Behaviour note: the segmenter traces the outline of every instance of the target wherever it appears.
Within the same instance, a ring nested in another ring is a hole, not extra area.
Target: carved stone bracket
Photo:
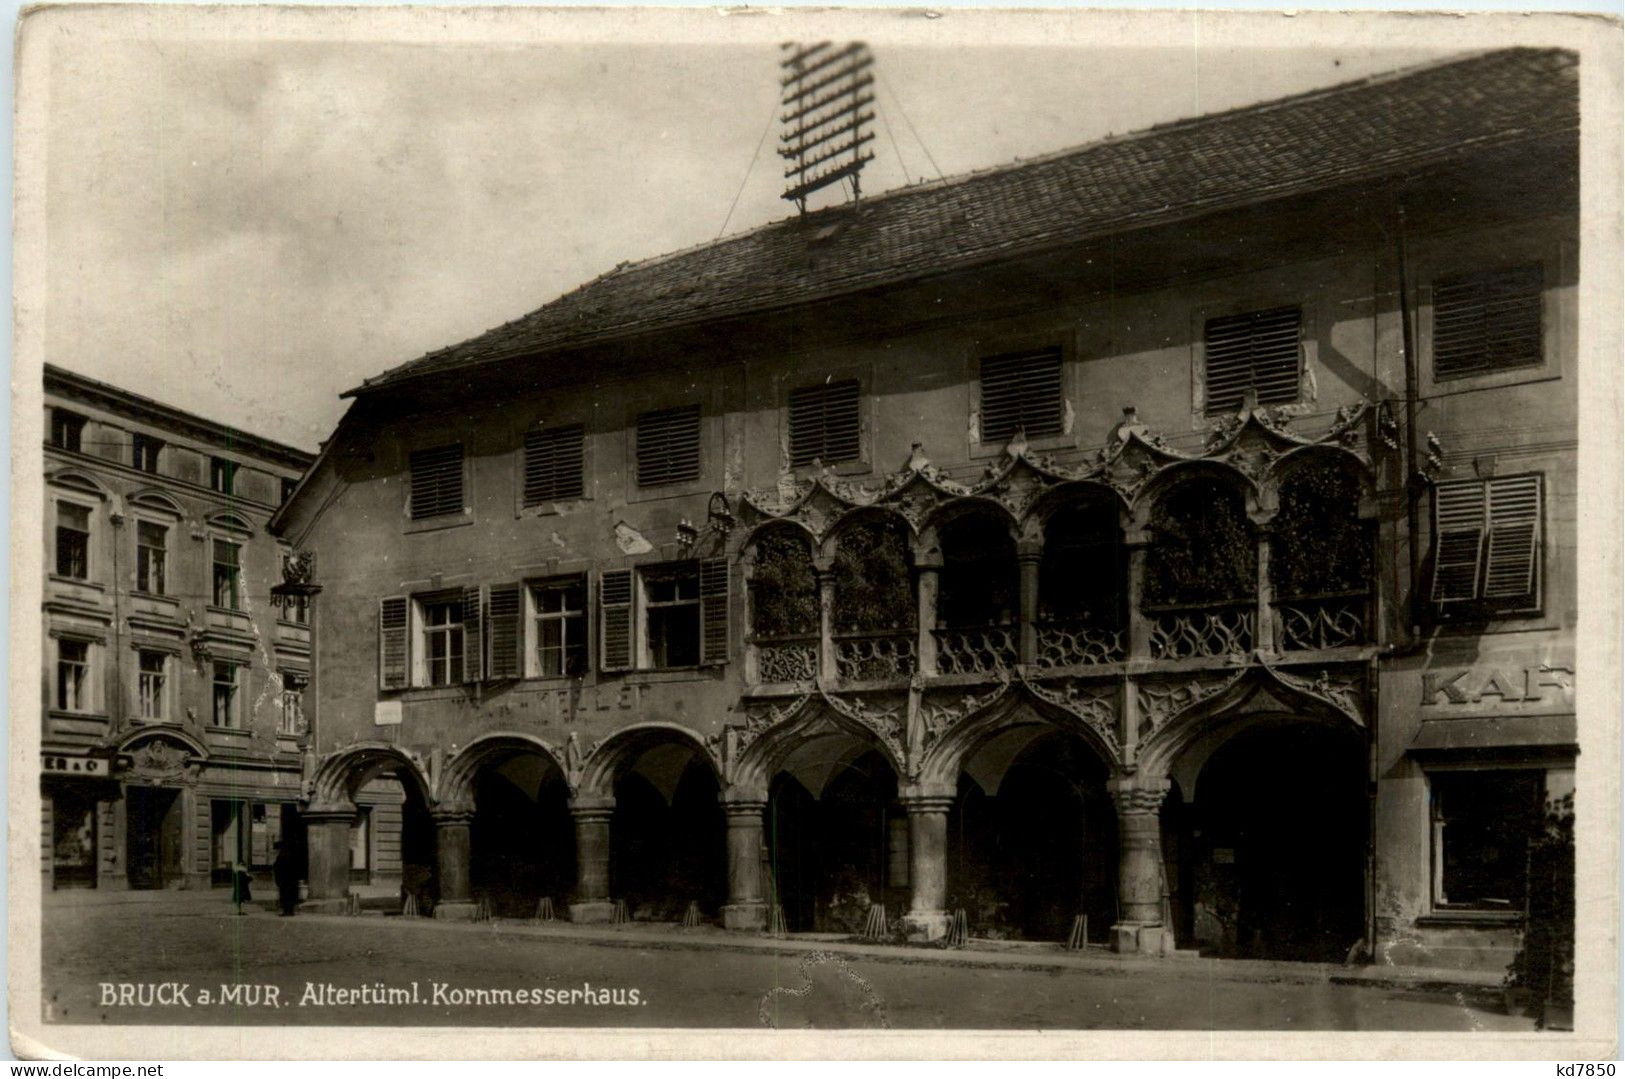
[[[1247,673],[1243,670],[1229,675],[1221,672],[1196,674],[1180,680],[1139,681],[1135,686],[1140,719],[1136,736],[1141,740],[1165,726],[1172,717],[1204,699],[1214,696],[1238,682]]]
[[[983,693],[967,692],[957,695],[943,691],[927,692],[921,695],[919,710],[922,723],[922,750],[935,743],[951,729],[968,718],[993,706],[1009,692],[1013,684],[1007,672],[1001,672],[1001,680],[995,687]]]
[[[1366,675],[1363,667],[1322,668],[1312,675],[1295,673],[1276,667],[1267,667],[1271,675],[1283,684],[1332,705],[1359,725],[1365,726]]]
[[[1113,683],[1073,677],[1060,679],[1031,680],[1024,677],[1022,682],[1034,696],[1082,720],[1116,753],[1120,751],[1118,692]]]
[[[905,742],[907,698],[893,695],[879,698],[871,695],[837,694],[820,688],[821,697],[835,712],[862,725],[874,734],[892,753],[896,762],[903,765],[908,759]]]

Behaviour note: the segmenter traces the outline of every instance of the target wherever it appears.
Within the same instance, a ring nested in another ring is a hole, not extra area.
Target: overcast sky
[[[778,103],[776,46],[480,45],[71,39],[53,42],[47,141],[47,359],[242,428],[314,449],[344,408],[337,394],[377,372],[515,317],[617,265],[713,239],[785,217],[776,123],[752,168],[752,158]],[[1415,48],[1363,48],[1344,51],[1190,47],[1174,49],[995,47],[946,49],[875,46],[881,118],[865,193],[1064,149],[1104,136],[1335,83],[1438,56]]]

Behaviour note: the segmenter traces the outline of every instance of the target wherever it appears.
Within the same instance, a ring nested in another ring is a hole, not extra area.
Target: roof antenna
[[[874,154],[863,149],[875,136],[869,126],[874,120],[873,58],[866,44],[855,41],[839,47],[827,41],[809,45],[783,43],[781,88],[784,111],[780,118],[785,127],[779,154],[789,164],[784,173],[788,186],[781,197],[796,204],[798,211],[805,214],[808,195],[844,180],[849,181],[853,199],[860,195],[859,173]]]

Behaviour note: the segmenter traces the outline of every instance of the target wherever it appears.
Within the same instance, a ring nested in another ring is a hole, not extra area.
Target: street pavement
[[[42,921],[46,1022],[127,1024],[576,1026],[694,1028],[720,1027],[1062,1030],[1075,1029],[1470,1031],[1532,1031],[1532,1019],[1507,1013],[1493,987],[1411,980],[1348,980],[1316,968],[1179,959],[1125,963],[1035,951],[998,954],[849,945],[816,941],[771,942],[714,931],[645,926],[617,936],[578,927],[307,914],[285,919],[259,907],[234,916],[223,893],[172,893],[141,900],[47,899]]]

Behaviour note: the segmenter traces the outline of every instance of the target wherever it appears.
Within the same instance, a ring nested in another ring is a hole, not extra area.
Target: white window
[[[167,542],[169,530],[165,525],[140,519],[137,524],[137,591],[152,595],[166,595],[167,555]]]
[[[306,733],[307,728],[303,705],[304,701],[304,682],[284,674],[280,700],[281,705],[278,730],[280,735],[297,737]]]
[[[232,610],[240,610],[241,592],[241,545],[216,537],[212,542],[212,594],[214,606]]]
[[[464,674],[464,643],[463,604],[461,598],[429,601],[422,603],[423,685],[442,686],[462,683]]]
[[[214,727],[237,729],[241,727],[241,665],[224,661],[215,661],[212,665],[212,701],[211,722]]]
[[[168,657],[164,653],[150,650],[139,650],[138,655],[138,715],[144,720],[163,720],[167,714],[166,698]]]
[[[87,580],[89,576],[90,527],[91,511],[89,507],[66,501],[56,501],[56,552],[55,571],[58,576],[78,580]]]
[[[57,641],[57,660],[55,706],[57,710],[72,712],[88,712],[93,710],[91,700],[91,643],[86,641],[62,638]]]
[[[527,675],[531,677],[573,676],[584,673],[586,668],[586,590],[584,578],[576,578],[535,583],[528,588],[531,617],[531,644]]]

